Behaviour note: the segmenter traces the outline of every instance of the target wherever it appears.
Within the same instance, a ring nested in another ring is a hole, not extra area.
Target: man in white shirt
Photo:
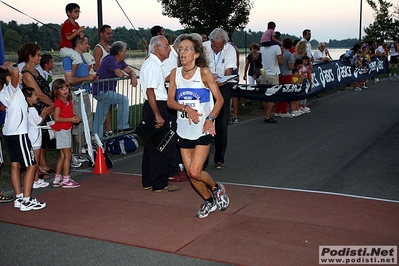
[[[284,59],[281,51],[281,47],[277,45],[273,45],[267,47],[263,46],[260,48],[260,52],[262,55],[262,63],[265,73],[266,74],[262,76],[263,78],[262,84],[278,85],[279,83],[280,68],[279,66],[284,64]],[[271,113],[273,109],[274,103],[272,102],[263,102],[263,107],[265,115],[264,123],[276,123],[278,122],[271,117]]]
[[[150,49],[150,55],[144,62],[141,68],[140,77],[141,88],[144,96],[145,101],[143,107],[143,121],[154,121],[155,128],[160,128],[164,126],[169,127],[169,117],[167,105],[167,92],[165,86],[165,79],[163,67],[163,61],[168,58],[171,49],[166,38],[162,35],[158,35],[151,38],[149,47]],[[142,185],[145,190],[151,189],[155,192],[171,192],[179,190],[178,186],[168,184],[169,172],[170,145],[167,145],[162,152],[149,143],[145,142],[144,146],[142,164]]]
[[[236,51],[233,46],[229,44],[228,34],[222,28],[215,28],[209,36],[209,41],[202,42],[206,51],[209,64],[209,69],[216,75],[220,77],[225,76],[232,75],[237,63],[237,58]],[[231,96],[229,83],[217,83],[218,85],[224,100],[224,104],[219,114],[216,119],[215,124],[216,135],[215,136],[215,147],[214,164],[217,169],[224,169],[224,158],[227,146],[227,132],[230,110],[230,100]]]
[[[313,52],[314,62],[315,64],[325,62],[329,62],[330,60],[326,53],[326,44],[323,42],[319,42],[317,49]]]
[[[389,43],[384,42],[382,45],[378,46],[376,50],[375,51],[376,56],[380,58],[383,57],[388,57],[388,55],[385,50],[386,48],[387,50],[388,44]]]
[[[312,63],[314,60],[312,53],[312,47],[310,42],[311,38],[311,30],[309,29],[305,29],[303,32],[303,39],[302,37],[301,41],[305,41],[307,44],[307,50],[306,48],[307,55],[311,60]]]

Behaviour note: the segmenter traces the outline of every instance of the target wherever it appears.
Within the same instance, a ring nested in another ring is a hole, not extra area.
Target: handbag
[[[127,153],[136,151],[139,147],[139,144],[135,137],[131,134],[125,134],[127,135],[118,136],[108,140],[105,143],[105,151],[106,151],[112,154],[127,154]]]
[[[55,124],[55,123],[54,119],[53,121],[50,115],[51,121],[49,121],[46,123],[48,127],[50,127],[50,129],[48,129],[49,138],[50,140],[55,139],[55,134],[52,128],[51,127],[51,126]]]
[[[253,74],[257,80],[261,75],[261,69],[256,67],[254,67]]]
[[[134,133],[150,144],[157,148],[160,152],[162,152],[174,135],[176,133],[174,131],[164,126],[160,128],[159,129],[155,127],[155,122],[153,121],[145,120],[143,119],[136,127],[134,131],[132,132]]]
[[[255,62],[252,54],[251,53],[251,57],[253,64],[254,67],[253,72],[253,77],[254,75],[257,80],[261,75],[261,68],[259,68],[255,66]]]

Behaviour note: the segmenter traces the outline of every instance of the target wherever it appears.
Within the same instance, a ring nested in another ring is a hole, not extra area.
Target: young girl
[[[295,66],[292,70],[292,84],[298,85],[298,86],[302,85],[303,80],[303,76],[301,76],[298,68],[296,67]],[[291,112],[294,116],[295,117],[299,116],[305,112],[299,110],[299,103],[297,99],[296,101],[292,101],[290,102],[290,106]],[[300,58],[299,60],[301,60]]]
[[[362,68],[363,67],[362,62],[362,55],[359,51],[359,53],[357,53],[354,61],[355,67],[360,68]],[[354,91],[362,91],[363,81],[356,81]]]
[[[30,141],[28,137],[28,124],[27,120],[28,114],[28,107],[19,85],[22,80],[22,75],[20,75],[18,68],[14,67],[12,63],[6,62],[0,68],[0,88],[3,88],[0,93],[0,100],[6,107],[6,116],[3,131],[4,136],[7,143],[10,157],[11,167],[11,180],[16,196],[14,203],[14,207],[23,211],[38,210],[46,207],[46,203],[42,203],[31,197],[31,192],[33,184],[33,180],[36,170],[36,163]],[[24,178],[24,185],[22,191],[20,170],[22,166],[26,167],[26,172]]]
[[[60,155],[56,165],[56,171],[55,178],[53,182],[53,187],[74,188],[78,187],[81,185],[70,178],[70,163],[72,155],[71,147],[72,145],[72,140],[71,129],[74,123],[78,123],[82,120],[77,116],[73,114],[73,110],[71,98],[72,96],[70,91],[64,79],[56,79],[53,83],[52,93],[54,101],[54,109],[53,118],[55,122],[51,127],[55,132],[56,142],[56,146],[60,151]],[[65,175],[61,179],[61,172]]]
[[[302,59],[296,59],[294,66],[298,68],[300,75],[303,79],[308,79],[308,82],[311,82],[310,76],[311,70],[309,64],[309,57],[305,55],[305,56],[302,57]],[[303,99],[298,101],[300,110],[301,111],[304,113],[310,113],[310,107],[309,109],[306,105],[307,100],[305,99]]]
[[[43,108],[42,112],[40,117],[34,105],[36,105],[38,97],[36,93],[34,88],[26,87],[22,89],[22,91],[28,104],[28,136],[31,142],[37,164],[39,164],[42,141],[42,136],[41,129],[37,126],[40,126],[44,121],[47,115],[51,114],[52,108],[48,106]],[[41,174],[39,176],[39,169],[37,168],[34,179],[33,187],[34,189],[48,187],[49,183],[44,181],[43,176],[45,175]]]

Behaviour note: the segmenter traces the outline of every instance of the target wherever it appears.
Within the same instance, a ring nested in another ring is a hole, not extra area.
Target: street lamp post
[[[359,44],[361,44],[361,40],[362,24],[362,0],[360,0],[360,15],[359,30]]]
[[[98,29],[100,29],[100,28],[103,24],[102,4],[102,0],[97,0],[97,8],[98,24]],[[100,34],[99,36],[98,35],[100,41]]]
[[[244,34],[245,38],[244,37],[245,41],[245,51],[244,58],[246,58],[247,54],[247,32],[248,31],[244,30]],[[248,78],[245,79],[245,83],[247,86],[247,80]],[[244,72],[245,70],[245,65],[244,67]],[[244,75],[246,74],[245,72]]]

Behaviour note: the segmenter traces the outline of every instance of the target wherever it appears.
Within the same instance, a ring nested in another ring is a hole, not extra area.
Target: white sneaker
[[[297,117],[303,114],[304,113],[299,110],[296,110],[291,113],[295,116],[293,117]]]
[[[275,113],[275,117],[281,117],[281,114],[279,113]]]
[[[49,184],[49,183],[44,181],[43,179],[38,179],[38,181],[34,181],[33,186],[34,189],[39,188],[44,188],[50,185]]]
[[[301,111],[304,113],[310,113],[311,112],[309,108],[305,107],[301,107],[300,110]]]
[[[280,113],[280,116],[283,118],[291,118],[294,116],[290,113],[288,112],[286,113]]]
[[[83,156],[80,155],[76,156],[76,157],[78,161],[79,162],[83,163],[84,162],[88,162],[89,161],[88,157]]]
[[[375,78],[374,82],[377,83],[380,81],[378,78]]]
[[[35,189],[42,187],[41,186],[41,185],[40,181],[34,181],[33,183],[33,187],[32,185],[33,189]]]
[[[14,207],[19,209],[21,207],[23,200],[23,198],[16,198],[14,201]]]
[[[82,164],[76,156],[72,156],[71,161],[71,162],[70,166],[74,168],[77,168],[81,166]]]
[[[40,210],[41,209],[45,207],[46,207],[46,203],[42,203],[37,201],[36,198],[32,198],[32,197],[28,200],[30,201],[25,202],[25,201],[21,203],[20,207],[20,211]]]

